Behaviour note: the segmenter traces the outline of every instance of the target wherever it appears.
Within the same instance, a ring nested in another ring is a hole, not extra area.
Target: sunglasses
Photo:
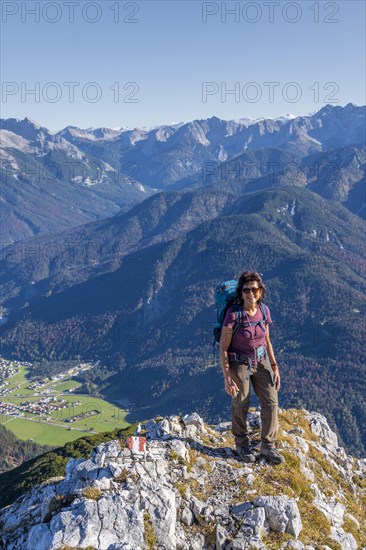
[[[253,294],[258,294],[260,290],[261,289],[257,287],[255,288],[250,288],[246,287],[248,288],[243,288],[242,291],[244,294],[250,294],[248,293],[253,292]]]

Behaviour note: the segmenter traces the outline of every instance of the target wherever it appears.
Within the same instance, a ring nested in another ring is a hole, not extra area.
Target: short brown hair
[[[258,301],[263,301],[266,292],[266,288],[262,280],[261,276],[258,272],[250,271],[245,271],[239,276],[238,284],[236,290],[236,300],[241,303],[243,302],[242,291],[246,283],[251,282],[257,282],[258,286],[261,290],[261,295]]]

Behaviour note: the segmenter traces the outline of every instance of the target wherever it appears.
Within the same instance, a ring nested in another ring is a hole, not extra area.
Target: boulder
[[[263,496],[254,499],[254,505],[264,507],[266,514],[266,518],[271,529],[280,532],[286,532],[297,538],[302,530],[302,523],[298,507],[296,501],[286,496]]]

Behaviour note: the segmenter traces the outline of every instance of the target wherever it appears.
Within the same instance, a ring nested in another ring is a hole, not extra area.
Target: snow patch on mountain
[[[8,130],[2,129],[0,132],[0,148],[14,148],[22,150],[29,153],[34,150],[26,139]]]

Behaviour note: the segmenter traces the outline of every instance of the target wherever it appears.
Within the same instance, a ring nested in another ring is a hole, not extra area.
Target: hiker
[[[275,445],[278,428],[278,391],[280,387],[280,376],[269,334],[269,326],[272,322],[269,308],[263,302],[266,290],[260,275],[256,272],[246,271],[241,274],[236,289],[236,301],[238,305],[229,307],[224,318],[220,340],[220,360],[224,376],[226,392],[232,397],[232,432],[235,439],[236,449],[241,460],[245,462],[255,462],[255,457],[250,447],[246,420],[250,402],[250,379],[254,390],[259,399],[261,408],[261,454],[269,460],[277,464],[284,462],[284,458],[277,450]],[[238,308],[242,317],[236,321]],[[233,329],[237,323],[237,328],[233,335]]]

